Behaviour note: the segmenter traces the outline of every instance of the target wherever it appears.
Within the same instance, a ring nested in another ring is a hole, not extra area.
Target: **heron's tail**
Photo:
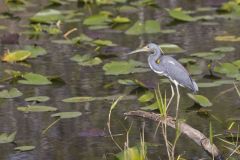
[[[198,87],[197,83],[193,80],[192,79],[193,87],[192,89],[195,94],[199,89],[198,88]]]

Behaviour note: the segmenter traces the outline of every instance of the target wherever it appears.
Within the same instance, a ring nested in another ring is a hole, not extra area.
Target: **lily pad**
[[[8,98],[6,99],[11,98],[19,97],[23,95],[23,93],[16,88],[12,88],[9,90],[4,90],[0,91],[0,98]]]
[[[187,69],[191,75],[199,75],[203,73],[203,70],[200,68],[201,67],[196,64],[188,64],[187,67]]]
[[[56,111],[57,109],[57,108],[49,106],[32,105],[27,105],[29,106],[23,106],[17,107],[17,110],[24,112],[47,112]]]
[[[45,9],[47,10],[43,10],[37,13],[32,17],[29,19],[33,22],[42,23],[50,23],[57,22],[59,20],[63,20],[64,18],[64,17],[61,12],[61,11],[53,9]]]
[[[111,21],[111,19],[110,19],[108,14],[100,14],[102,13],[94,15],[93,15],[86,18],[83,22],[84,25],[91,26],[99,26],[108,25]]]
[[[138,101],[144,103],[142,102],[147,102],[152,100],[154,97],[154,93],[150,91],[146,91],[143,95],[138,98]]]
[[[72,98],[68,98],[61,100],[64,102],[76,103],[77,102],[88,102],[93,101],[97,98],[93,97],[70,97]]]
[[[39,46],[37,46],[27,45],[26,47],[25,45],[25,50],[27,50],[31,52],[31,54],[30,58],[35,58],[39,56],[47,54],[47,51],[43,48]]]
[[[18,50],[16,51],[4,54],[3,58],[2,56],[2,61],[5,61],[11,63],[21,61],[23,61],[31,56],[31,52],[27,50]]]
[[[130,61],[113,61],[104,65],[103,67],[103,71],[104,69],[106,75],[114,75],[127,74],[132,73],[145,72],[151,70],[148,68],[144,68],[147,66],[141,62],[136,61],[132,60],[128,60]]]
[[[167,44],[162,44],[158,46],[164,51],[164,53],[172,54],[177,53],[181,53],[185,51],[185,50],[178,46],[179,45],[173,44],[165,43]]]
[[[219,86],[222,84],[211,82],[201,82],[203,83],[198,83],[198,87],[200,88],[204,88],[215,87]]]
[[[16,131],[10,134],[4,133],[2,133],[0,135],[0,144],[9,143],[13,142],[15,139],[17,131],[16,133]]]
[[[220,53],[212,52],[199,52],[191,54],[191,56],[202,58],[209,60],[218,60],[222,59],[225,55]]]
[[[191,16],[189,15],[180,8],[176,8],[174,9],[169,9],[167,10],[170,16],[171,17],[177,20],[182,21],[187,21],[187,22],[191,21],[195,21],[195,19]]]
[[[235,48],[233,47],[216,47],[218,48],[214,48],[210,51],[217,52],[223,52],[223,53],[227,52],[231,52],[235,51]]]
[[[189,63],[196,63],[197,60],[192,58],[180,58],[178,61],[184,64]]]
[[[113,42],[109,40],[105,40],[97,39],[99,40],[94,40],[93,43],[97,44],[95,45],[104,46],[115,46],[117,45],[113,43]]]
[[[58,113],[52,114],[51,117],[58,117],[62,119],[75,118],[80,116],[83,114],[80,112],[60,112]]]
[[[140,35],[144,33],[144,24],[142,22],[138,21],[134,23],[133,26],[130,27],[125,33],[128,35]]]
[[[188,96],[193,100],[195,100],[193,101],[204,107],[207,107],[212,106],[212,103],[208,100],[209,99],[202,95],[195,95],[188,93]]]
[[[147,145],[142,146],[138,145],[139,146],[130,147],[115,155],[117,159],[118,160],[125,160],[126,158],[126,157],[131,160],[142,160],[146,157],[146,153]]]
[[[31,97],[25,98],[25,101],[30,102],[34,101],[37,102],[45,102],[49,100],[50,98],[47,96],[34,96],[36,97]]]
[[[34,73],[27,73],[22,76],[25,80],[18,80],[18,83],[32,85],[45,85],[53,83],[49,80],[48,79],[48,78],[42,75]]]
[[[239,42],[240,41],[240,37],[239,37],[232,35],[224,35],[222,36],[217,36],[214,38],[216,41],[220,41],[233,42]]]
[[[93,57],[90,55],[87,54],[82,56],[80,55],[76,55],[71,58],[72,61],[78,62],[79,65],[86,66],[92,66],[97,65],[102,63],[102,60],[98,57]]]
[[[113,19],[113,22],[116,23],[126,23],[130,22],[130,19],[126,17],[117,16],[117,17]]]
[[[147,20],[145,23],[144,28],[145,26],[145,33],[151,34],[154,33],[159,33],[160,31],[160,23],[158,21],[154,20]]]
[[[239,71],[238,67],[231,63],[224,63],[220,65],[214,67],[214,72],[223,73],[221,74],[226,74],[227,76],[231,76],[230,77],[239,73]]]
[[[35,148],[35,146],[18,146],[20,147],[15,147],[14,150],[21,151],[21,152],[34,150]]]

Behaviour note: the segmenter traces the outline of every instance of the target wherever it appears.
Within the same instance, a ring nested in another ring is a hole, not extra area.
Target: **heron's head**
[[[140,49],[135,50],[129,53],[130,54],[132,54],[142,52],[151,52],[149,53],[159,52],[161,55],[161,50],[159,46],[158,45],[153,43],[150,43],[144,47]]]

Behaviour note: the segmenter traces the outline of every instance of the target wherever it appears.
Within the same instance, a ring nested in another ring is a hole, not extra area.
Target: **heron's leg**
[[[180,96],[179,91],[178,84],[175,83],[177,92],[177,100],[176,113],[176,117],[175,117],[177,121],[178,117],[179,108]]]
[[[174,89],[172,86],[173,85],[169,85],[171,86],[171,97],[168,102],[167,106],[167,110],[169,106],[172,101],[173,98],[175,94]]]

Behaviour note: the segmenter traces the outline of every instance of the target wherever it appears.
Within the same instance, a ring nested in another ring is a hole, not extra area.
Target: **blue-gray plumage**
[[[178,85],[189,88],[190,89],[194,92],[196,92],[198,91],[198,87],[195,81],[193,80],[192,79],[187,71],[178,61],[173,58],[169,56],[163,55],[159,46],[153,43],[150,43],[145,47],[141,49],[136,50],[130,53],[130,54],[145,51],[153,53],[149,55],[148,60],[149,65],[151,69],[155,72],[160,75],[163,75],[169,78],[176,86]]]

